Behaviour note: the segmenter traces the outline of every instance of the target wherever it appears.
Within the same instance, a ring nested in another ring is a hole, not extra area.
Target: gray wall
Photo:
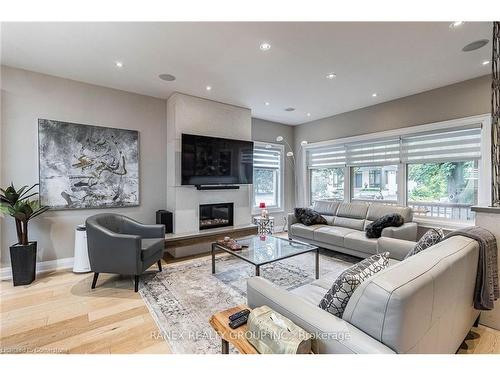
[[[295,129],[295,138],[296,144],[303,140],[314,142],[401,128],[488,113],[490,112],[491,90],[491,76],[488,75],[406,97],[344,113],[299,125]]]
[[[252,118],[252,138],[254,141],[269,142],[276,143],[276,137],[281,135],[293,148],[294,136],[294,127],[278,123],[255,118]],[[275,217],[275,229],[282,230],[283,221],[283,217],[295,207],[295,186],[293,168],[289,160],[285,160],[286,166],[285,170],[284,201],[284,212],[280,213],[272,213],[271,215]],[[285,152],[290,151],[287,147]]]
[[[310,143],[407,127],[488,113],[490,112],[491,79],[490,74],[473,79],[410,96],[318,120],[302,124],[295,127],[295,148],[299,149],[301,140],[306,140]],[[299,194],[299,202],[305,202],[301,186]]]
[[[38,182],[38,143],[37,122],[38,118],[43,118],[87,124],[139,130],[140,144],[140,207],[109,209],[109,211],[127,215],[145,223],[153,223],[155,219],[155,211],[166,206],[166,101],[159,99],[120,91],[27,71],[1,66],[2,92],[1,183],[2,187],[13,181],[16,186]],[[87,217],[103,210],[68,210],[48,212],[30,223],[30,239],[38,241],[38,261],[46,261],[73,256],[74,227],[84,222]],[[16,242],[15,227],[11,218],[1,218],[1,263],[3,268],[9,264],[9,246]]]

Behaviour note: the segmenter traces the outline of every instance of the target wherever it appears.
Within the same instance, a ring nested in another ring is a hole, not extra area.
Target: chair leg
[[[134,287],[135,292],[138,292],[139,282],[139,275],[135,275],[134,277],[135,281],[135,289]]]
[[[161,260],[162,259],[158,260],[157,265],[158,263],[158,268],[161,273],[162,269]]]
[[[99,273],[95,272],[93,278],[91,289],[95,289],[97,280],[99,275]]]

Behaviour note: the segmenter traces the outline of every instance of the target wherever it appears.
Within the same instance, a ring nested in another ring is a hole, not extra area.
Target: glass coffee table
[[[215,274],[215,250],[221,250],[237,257],[255,266],[255,272],[256,276],[260,276],[260,266],[291,257],[310,252],[315,252],[315,278],[319,279],[319,248],[302,242],[271,236],[255,236],[248,238],[238,239],[237,242],[244,246],[241,250],[233,250],[220,243],[212,243],[211,256],[212,254],[212,274]]]

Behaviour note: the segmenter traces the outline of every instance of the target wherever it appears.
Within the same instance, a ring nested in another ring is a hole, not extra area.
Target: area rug
[[[190,354],[205,353],[221,353],[221,341],[209,324],[209,318],[215,313],[246,302],[246,280],[254,275],[255,267],[229,254],[218,254],[216,260],[216,275],[211,274],[211,257],[207,257],[170,264],[161,272],[144,275],[141,282],[140,292],[159,328],[158,339],[165,339],[174,353],[186,353]],[[315,254],[308,253],[260,267],[260,275],[283,288],[291,290],[314,281]],[[337,258],[326,255],[320,255],[320,277],[330,277],[333,281],[338,274],[355,262],[355,258],[341,256]]]

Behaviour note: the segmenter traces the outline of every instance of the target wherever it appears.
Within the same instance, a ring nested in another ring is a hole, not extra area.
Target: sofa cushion
[[[333,225],[334,220],[335,216],[323,215],[322,215],[326,220],[328,225]]]
[[[377,247],[378,241],[375,239],[367,238],[365,233],[360,231],[356,231],[346,235],[344,238],[344,247],[354,250],[360,251],[365,253],[376,254],[377,252]]]
[[[326,219],[317,212],[309,208],[295,208],[294,212],[296,217],[298,221],[307,226],[317,224],[327,224],[327,223]]]
[[[376,254],[353,265],[343,272],[335,281],[332,286],[321,300],[318,306],[321,308],[340,318],[341,318],[349,300],[358,286],[365,280],[388,266],[389,253],[384,253],[380,254]]]
[[[365,203],[341,203],[338,208],[336,216],[341,217],[351,218],[358,219],[365,219],[366,217],[369,205]]]
[[[144,260],[150,258],[150,257],[158,252],[163,250],[165,241],[164,239],[156,239],[152,238],[154,239],[141,239],[141,259]]]
[[[404,223],[404,218],[400,214],[396,213],[390,213],[379,218],[372,222],[370,225],[366,226],[366,236],[369,238],[380,238],[384,228],[393,227],[401,227]]]
[[[336,201],[326,200],[315,200],[312,206],[312,209],[316,211],[322,215],[334,216],[340,203],[340,202]]]
[[[300,237],[313,240],[314,239],[313,234],[316,229],[325,227],[325,225],[318,224],[316,225],[307,226],[303,224],[299,223],[298,223],[291,225],[291,234],[294,236]]]
[[[291,293],[297,295],[316,306],[318,305],[325,294],[328,290],[328,288],[324,288],[320,286],[312,284],[306,284],[291,291]]]
[[[413,218],[413,210],[409,207],[397,206],[393,205],[389,205],[374,203],[369,206],[367,214],[365,219],[372,221],[376,220],[385,215],[393,213],[396,213],[402,216],[405,222],[411,222]]]
[[[334,217],[333,224],[334,225],[336,226],[349,228],[357,230],[363,230],[364,226],[364,220],[360,219],[341,217]]]
[[[415,245],[415,247],[406,255],[405,259],[406,259],[432,246],[440,242],[444,238],[444,234],[441,228],[436,229],[432,228],[427,231],[420,239]]]
[[[314,231],[314,236],[313,238],[315,241],[322,242],[342,247],[344,246],[344,237],[348,234],[355,231],[355,230],[349,228],[333,226],[322,226]]]

